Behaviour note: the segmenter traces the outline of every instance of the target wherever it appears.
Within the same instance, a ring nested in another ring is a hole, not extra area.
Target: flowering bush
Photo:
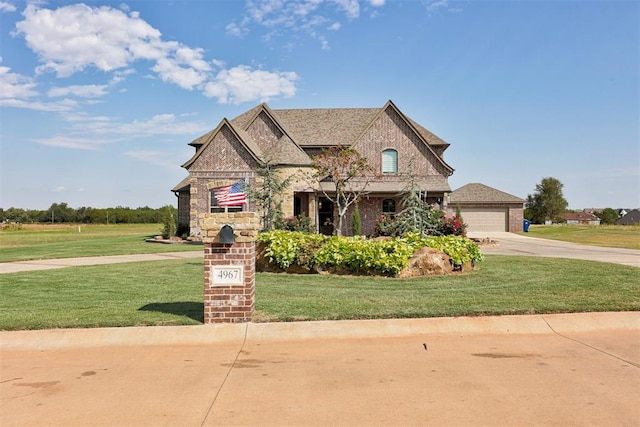
[[[308,233],[312,232],[311,220],[308,216],[304,215],[294,216],[281,219],[276,221],[275,228],[278,229],[291,231],[308,232]]]
[[[379,218],[375,225],[374,232],[374,237],[381,236],[395,236],[397,232],[397,225],[393,217],[382,214]]]
[[[467,224],[463,222],[462,217],[458,214],[456,214],[452,217],[446,217],[444,218],[441,230],[441,234],[446,235],[466,236]]]

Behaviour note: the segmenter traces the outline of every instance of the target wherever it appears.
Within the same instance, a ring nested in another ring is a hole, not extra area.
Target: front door
[[[328,199],[324,197],[320,197],[318,202],[319,234],[332,235],[334,228],[333,224],[334,220],[334,204]]]

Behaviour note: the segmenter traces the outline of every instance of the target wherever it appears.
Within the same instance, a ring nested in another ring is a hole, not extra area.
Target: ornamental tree
[[[313,179],[320,184],[324,182],[331,182],[331,192],[319,185],[325,197],[337,206],[338,216],[337,224],[334,223],[334,233],[341,237],[345,214],[350,206],[356,203],[363,195],[367,194],[367,187],[374,175],[374,169],[360,153],[350,147],[336,146],[324,150],[313,158],[312,164],[316,173]]]
[[[262,166],[257,169],[257,173],[260,178],[256,184],[250,184],[246,186],[246,192],[248,197],[261,209],[262,214],[263,230],[272,230],[276,224],[283,221],[282,200],[282,196],[285,190],[290,186],[293,176],[282,179],[281,176],[268,158],[264,158]]]

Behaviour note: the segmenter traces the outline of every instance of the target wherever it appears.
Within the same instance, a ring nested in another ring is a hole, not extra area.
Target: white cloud
[[[459,7],[451,7],[448,0],[429,0],[427,4],[427,12],[433,12],[439,9],[444,9],[449,12],[454,13],[462,12],[464,10]]]
[[[66,191],[66,188],[63,186],[59,186],[57,187],[52,191],[57,192],[62,192]]]
[[[60,97],[64,96],[73,95],[78,97],[89,98],[99,97],[103,96],[107,94],[106,90],[107,86],[105,85],[71,85],[73,86],[61,87],[54,87],[48,91],[48,97]]]
[[[360,6],[358,0],[334,0],[345,12],[348,18],[353,19],[358,17],[360,12]]]
[[[11,72],[11,67],[0,66],[0,99],[23,98],[29,98],[38,95],[38,92],[34,90],[36,83],[30,78],[17,73]],[[2,57],[0,57],[0,65],[2,62]]]
[[[16,7],[12,4],[7,2],[1,1],[0,2],[0,12],[14,12],[16,11]]]
[[[42,8],[32,3],[23,12],[24,19],[16,24],[14,35],[23,36],[27,44],[37,55],[42,65],[37,68],[37,73],[52,71],[59,77],[67,77],[92,67],[113,75],[110,84],[120,83],[129,74],[133,72],[132,64],[138,61],[151,61],[154,77],[188,90],[201,90],[208,96],[221,91],[220,86],[224,86],[224,95],[220,102],[243,102],[280,96],[291,96],[295,91],[293,73],[284,73],[253,70],[244,65],[215,73],[214,68],[220,64],[205,60],[203,49],[190,47],[175,41],[163,41],[160,31],[141,19],[138,12],[129,12],[127,6],[116,9],[107,6],[91,7],[84,4],[67,5],[54,10]],[[55,87],[48,92],[50,96],[74,95],[84,97],[97,97],[105,94],[106,86],[88,85],[84,86]],[[323,0],[306,0],[306,7],[299,6],[300,13],[305,13]],[[256,80],[267,82],[269,86],[262,91],[254,88]],[[234,75],[233,84],[223,83],[220,79],[227,74]],[[22,79],[23,93],[35,84]],[[270,0],[273,8],[282,7],[280,0]],[[237,79],[243,76],[248,79],[244,84]],[[256,98],[247,97],[247,93],[254,93]],[[15,81],[12,87],[20,88]],[[251,86],[251,91],[244,86]]]
[[[237,104],[251,100],[258,99],[264,102],[274,97],[279,96],[291,97],[295,95],[296,89],[294,81],[298,79],[297,74],[290,72],[273,73],[260,70],[252,70],[246,66],[239,66],[226,70],[221,70],[216,76],[214,80],[206,85],[204,92],[207,97],[216,97],[221,104],[230,103]]]
[[[123,122],[109,116],[93,116],[85,113],[69,112],[60,116],[70,125],[64,130],[64,134],[60,134],[47,138],[39,138],[34,141],[40,144],[63,148],[89,150],[95,150],[104,145],[143,139],[153,137],[157,139],[176,136],[197,135],[209,130],[209,125],[199,121],[189,120],[191,113],[178,116],[174,114],[160,114],[143,121],[135,120],[131,122]]]
[[[340,24],[336,22],[327,27],[326,22],[335,21],[334,16],[336,11],[350,20],[359,18],[361,10],[361,3],[376,8],[384,6],[386,0],[371,0],[365,1],[355,0],[246,0],[246,14],[240,23],[229,23],[226,28],[228,35],[241,37],[249,33],[249,26],[253,23],[269,29],[269,33],[265,35],[265,39],[270,39],[286,31],[292,31],[304,33],[310,37],[319,41],[324,49],[328,48],[328,42],[321,32],[322,28],[334,31],[340,29]]]

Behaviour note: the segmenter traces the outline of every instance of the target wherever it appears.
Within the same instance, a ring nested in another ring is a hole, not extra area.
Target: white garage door
[[[490,208],[470,208],[466,209],[462,208],[461,213],[464,221],[468,226],[466,230],[470,232],[489,231],[508,231],[507,226],[507,209],[494,208],[488,209]]]

